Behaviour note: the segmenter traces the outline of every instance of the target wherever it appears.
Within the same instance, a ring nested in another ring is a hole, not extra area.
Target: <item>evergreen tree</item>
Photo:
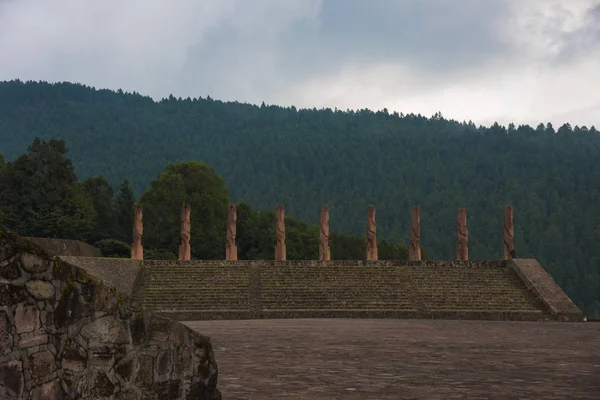
[[[118,236],[117,231],[116,216],[114,208],[113,187],[105,177],[99,176],[86,179],[81,184],[84,192],[96,211],[96,217],[94,221],[93,233],[89,237],[90,243],[94,243],[102,239],[113,238]]]
[[[133,220],[133,210],[135,203],[135,196],[130,182],[127,178],[119,185],[119,189],[116,195],[114,203],[116,232],[115,238],[121,241],[128,243],[132,240]]]
[[[65,155],[67,151],[66,142],[59,140],[44,141],[36,137],[26,153],[7,165],[1,176],[0,189],[0,208],[5,209],[4,224],[26,236],[55,237],[72,239],[87,240],[93,229],[93,222],[96,215],[93,206],[87,202],[84,192],[79,185],[71,161]]]

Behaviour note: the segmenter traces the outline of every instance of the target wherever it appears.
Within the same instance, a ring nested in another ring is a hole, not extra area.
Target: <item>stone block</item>
[[[62,353],[61,364],[63,369],[75,372],[79,372],[84,371],[87,365],[87,355],[85,350],[80,346],[72,340],[68,340],[65,344],[64,350]]]
[[[170,337],[172,342],[176,346],[180,346],[186,343],[187,343],[187,332],[185,328],[178,324],[173,324]]]
[[[52,263],[48,260],[47,260],[36,254],[26,253],[21,254],[21,264],[22,268],[29,272],[34,273],[39,273],[43,272],[47,270]]]
[[[181,394],[181,382],[178,380],[166,380],[168,381],[158,382],[154,384],[153,391],[156,395],[158,399],[175,399],[180,398]]]
[[[20,287],[16,286],[6,283],[0,283],[0,306],[6,306],[13,305],[19,303],[25,299],[24,290]]]
[[[96,399],[113,395],[115,388],[115,386],[104,372],[98,371],[92,381],[92,385],[90,387],[89,393],[92,399]]]
[[[0,309],[0,356],[10,351],[12,346],[12,341],[11,328],[6,311]]]
[[[135,385],[143,388],[150,389],[154,382],[154,359],[149,356],[140,356],[138,359],[139,367],[136,376],[135,381]]]
[[[185,347],[177,348],[175,359],[175,363],[174,367],[177,373],[183,376],[188,377],[192,375],[192,354],[191,350]]]
[[[55,293],[55,287],[50,283],[45,281],[39,280],[31,280],[26,283],[26,288],[30,295],[39,300],[43,300],[52,299]]]
[[[56,371],[56,364],[55,359],[51,352],[47,351],[43,351],[34,354],[29,357],[29,364],[31,372],[32,379],[38,381],[42,379],[48,375]]]
[[[134,352],[129,352],[121,359],[117,363],[115,367],[115,372],[124,382],[129,383],[131,382],[135,371],[138,365],[137,363],[137,359]]]
[[[131,387],[123,390],[119,392],[116,396],[116,400],[140,400],[142,397],[142,393],[138,390],[135,388]]]
[[[164,351],[159,354],[157,358],[156,369],[158,374],[161,375],[169,373],[171,369],[171,356],[170,351]]]
[[[75,321],[94,315],[93,305],[80,300],[81,297],[78,292],[71,288],[64,289],[61,297],[56,305],[54,317],[55,316],[54,322],[58,327],[62,327]]]
[[[31,335],[26,337],[21,337],[18,346],[22,349],[38,346],[48,343],[48,335],[46,334],[39,334],[35,335]]]
[[[15,246],[13,246],[8,242],[10,241],[0,241],[0,261],[3,261],[11,258],[15,256],[16,251],[15,250]]]
[[[64,393],[62,389],[58,380],[52,380],[41,385],[33,389],[31,393],[31,400],[61,400],[65,398]]]
[[[17,279],[21,276],[21,272],[17,260],[13,260],[15,261],[8,262],[4,265],[0,264],[0,277],[1,277],[10,281]]]
[[[25,305],[21,303],[16,307],[14,319],[17,333],[22,333],[31,332],[39,330],[40,323],[39,314],[39,309],[35,306],[29,305]]]
[[[115,291],[111,291],[104,287],[100,287],[97,291],[95,298],[95,302],[94,307],[95,310],[112,310],[117,308],[118,300],[118,296]]]
[[[92,365],[107,365],[112,360],[113,356],[113,348],[109,346],[99,346],[97,347],[93,347],[88,350],[90,355],[90,361]]]
[[[112,315],[108,315],[97,319],[86,325],[81,330],[81,335],[91,343],[101,343],[124,344],[130,343],[129,329],[126,322]]]
[[[15,397],[20,399],[22,396],[24,388],[24,380],[22,364],[21,360],[14,360],[0,366],[0,398],[5,399],[3,398]]]
[[[169,334],[171,329],[171,325],[170,321],[162,319],[151,319],[150,324],[150,339],[158,341],[167,341],[169,338]]]

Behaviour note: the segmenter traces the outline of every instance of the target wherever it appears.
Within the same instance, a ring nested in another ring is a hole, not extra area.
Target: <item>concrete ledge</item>
[[[451,260],[411,261],[405,260],[383,260],[375,261],[353,260],[337,260],[329,261],[307,260],[291,260],[285,261],[263,260],[240,260],[236,261],[214,260],[169,261],[157,260],[146,260],[142,262],[142,266],[147,267],[166,267],[178,265],[186,266],[191,264],[198,265],[233,266],[244,267],[256,266],[260,267],[281,266],[310,267],[323,266],[321,267],[334,266],[424,266],[450,267],[457,266],[480,267],[491,267],[495,268],[508,266],[508,261],[502,260],[459,261]]]
[[[255,314],[249,310],[212,310],[208,311],[192,310],[176,310],[172,311],[152,311],[153,315],[155,315],[178,321],[214,320],[229,320],[252,319],[256,319]]]
[[[55,255],[62,256],[71,256],[94,257],[103,257],[100,249],[83,242],[76,240],[49,238],[25,237],[24,239],[28,240],[43,248],[45,250]]]
[[[516,321],[540,321],[550,319],[540,310],[507,311],[474,310],[461,310],[440,309],[436,310],[430,310],[431,319],[466,320],[486,320],[499,321],[503,320]]]
[[[583,314],[560,287],[556,283],[550,275],[542,267],[535,259],[513,259],[510,265],[527,287],[532,290],[548,310],[557,320],[562,321],[579,322],[583,321]]]
[[[299,309],[277,310],[262,310],[259,315],[249,310],[197,311],[192,310],[155,312],[153,314],[181,321],[260,319],[287,319],[310,318],[349,318],[382,319],[415,319],[484,320],[501,321],[505,320],[516,321],[540,321],[549,319],[542,311],[499,311],[477,310],[432,310],[426,313],[421,313],[416,309],[396,310],[374,310],[364,309],[360,310],[326,309]]]
[[[90,274],[101,279],[105,282],[115,287],[116,289],[130,297],[133,295],[137,275],[140,268],[140,261],[128,259],[103,258],[97,257],[61,256],[60,259],[84,270]]]

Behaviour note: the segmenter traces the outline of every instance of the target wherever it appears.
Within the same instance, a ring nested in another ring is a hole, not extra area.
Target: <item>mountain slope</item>
[[[234,200],[244,200],[258,208],[273,208],[277,202],[285,205],[287,214],[317,223],[321,204],[330,204],[332,230],[364,233],[367,203],[377,205],[378,233],[392,239],[407,239],[411,205],[422,205],[422,241],[436,259],[454,257],[456,208],[467,207],[471,258],[500,258],[503,204],[515,206],[516,248],[518,257],[535,257],[548,267],[557,282],[586,310],[600,309],[600,169],[600,136],[597,130],[564,125],[556,131],[550,125],[478,128],[471,124],[446,120],[439,115],[429,118],[367,111],[349,112],[287,108],[219,102],[211,99],[179,100],[172,97],[160,102],[135,94],[95,90],[82,85],[6,82],[0,84],[0,151],[9,160],[22,153],[34,137],[65,139],[80,177],[102,174],[115,184],[129,177],[138,193],[145,189],[149,181],[170,162],[197,160],[210,165],[223,176]]]

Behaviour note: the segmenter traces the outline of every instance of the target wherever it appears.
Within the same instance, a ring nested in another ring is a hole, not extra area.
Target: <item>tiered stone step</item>
[[[148,266],[150,273],[146,287],[141,296],[143,305],[147,308],[155,311],[192,310],[212,311],[229,310],[246,310],[250,308],[249,297],[249,287],[248,268],[244,266],[208,264],[197,264],[192,261],[168,265],[168,263]]]
[[[467,264],[435,265],[365,265],[302,263],[192,261],[181,263],[158,262],[144,265],[146,280],[139,296],[142,305],[151,310],[168,313],[174,318],[185,319],[324,317],[442,318],[493,319],[545,319],[545,309],[535,295],[527,289],[513,269],[505,266],[485,267]]]
[[[407,287],[407,267],[379,266],[309,266],[305,267],[291,266],[269,266],[261,268],[261,302],[263,311],[293,309],[316,310],[415,310],[409,291]]]
[[[428,310],[475,310],[498,311],[527,311],[540,310],[541,306],[535,295],[528,290],[511,268],[485,268],[469,266],[453,267],[443,267],[422,266],[412,268],[410,274],[411,285],[415,291],[417,296]]]

